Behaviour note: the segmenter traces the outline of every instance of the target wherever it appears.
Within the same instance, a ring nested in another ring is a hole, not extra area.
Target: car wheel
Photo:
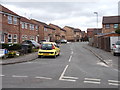
[[[43,56],[39,55],[38,54],[38,58],[41,58]]]
[[[113,52],[113,55],[116,56],[116,54],[117,53]]]
[[[54,57],[55,59],[56,57],[56,51]]]

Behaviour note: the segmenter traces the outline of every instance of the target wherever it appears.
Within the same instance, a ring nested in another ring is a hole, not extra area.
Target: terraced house
[[[69,26],[65,26],[64,28],[66,31],[66,39],[69,41],[79,41],[81,38],[82,37],[82,33],[80,29],[77,29]]]
[[[8,9],[1,5],[0,6],[0,43],[19,43],[20,41],[20,36],[19,38],[20,32],[20,16],[17,14]]]
[[[53,24],[50,24],[48,25],[56,29],[55,32],[55,40],[65,39],[66,34],[66,30],[65,30],[58,26]]]

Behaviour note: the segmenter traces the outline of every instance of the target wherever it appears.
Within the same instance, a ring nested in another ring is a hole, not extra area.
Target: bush
[[[116,31],[115,29],[115,33],[120,34],[120,29],[119,27]]]
[[[20,50],[21,48],[21,44],[8,44],[4,43],[3,45],[2,43],[2,49],[15,50]]]

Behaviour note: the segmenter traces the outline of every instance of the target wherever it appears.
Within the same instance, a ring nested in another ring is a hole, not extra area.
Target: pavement
[[[114,57],[110,52],[107,52],[103,50],[93,47],[92,47],[87,44],[86,44],[82,47],[90,51],[98,58],[107,65],[111,66],[111,65],[117,68],[118,68],[118,57]],[[3,60],[0,61],[0,65],[6,65],[20,63],[24,62],[28,62],[36,59],[37,57],[38,59],[37,52],[33,52],[35,53],[32,53],[22,56],[14,58],[7,59]]]
[[[32,61],[36,59],[37,58],[38,58],[37,52],[33,52],[35,53],[26,54],[26,55],[13,58],[11,58],[5,59],[0,61],[0,65],[6,65],[19,63]]]

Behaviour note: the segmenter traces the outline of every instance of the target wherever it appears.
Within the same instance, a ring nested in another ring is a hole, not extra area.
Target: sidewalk
[[[92,52],[96,57],[100,59],[100,61],[104,62],[106,65],[113,67],[117,69],[120,68],[118,65],[118,61],[120,57],[118,56],[112,56],[114,55],[110,52],[105,51],[101,49],[90,46],[87,44],[86,44],[82,47]]]
[[[37,52],[32,53],[28,54],[27,54],[23,56],[20,56],[15,58],[11,58],[3,60],[0,61],[0,65],[4,65],[13,64],[25,62],[34,60],[35,59],[38,57]]]

